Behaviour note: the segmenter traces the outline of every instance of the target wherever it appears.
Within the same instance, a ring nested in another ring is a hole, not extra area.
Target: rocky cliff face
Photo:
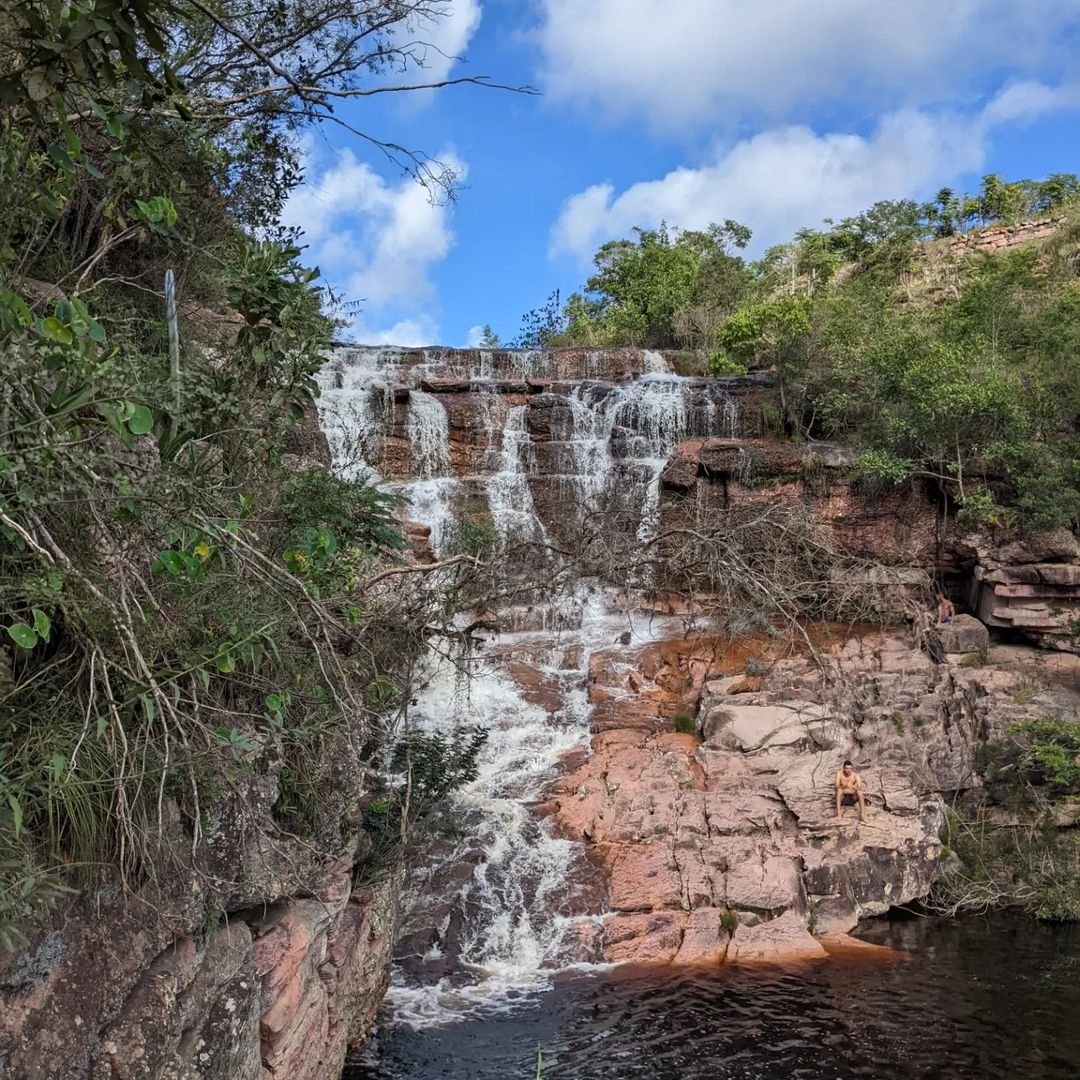
[[[5,1074],[33,1080],[156,1080],[167,1077],[222,1080],[321,1079],[339,1074],[348,1046],[365,1036],[386,987],[401,883],[395,875],[372,887],[355,887],[352,868],[363,852],[355,838],[336,858],[313,858],[311,848],[269,828],[259,843],[247,842],[237,819],[251,815],[236,805],[206,839],[222,871],[213,874],[201,851],[192,872],[181,877],[163,871],[162,881],[126,892],[110,886],[62,906],[31,947],[0,970],[4,1006],[0,1018],[0,1058]]]
[[[627,348],[535,352],[342,348],[324,375],[323,421],[339,466],[389,481],[410,501],[409,517],[428,529],[435,554],[460,549],[463,531],[476,526],[502,544],[525,541],[578,547],[599,530],[640,543],[670,530],[701,528],[715,511],[762,506],[796,508],[837,551],[869,564],[859,571],[912,592],[929,589],[931,576],[943,580],[954,597],[991,625],[1016,629],[1040,644],[1072,649],[1080,604],[1080,547],[1072,536],[1045,538],[1031,547],[971,535],[942,511],[941,494],[924,483],[868,493],[851,486],[852,452],[830,443],[794,443],[777,437],[778,404],[768,376],[704,379],[673,374],[674,354]],[[1053,223],[1034,223],[980,234],[979,244],[1026,243],[1031,229],[1053,229]]]
[[[609,877],[609,914],[591,928],[588,951],[609,961],[641,963],[706,963],[825,956],[819,936],[850,931],[859,920],[924,897],[943,867],[940,839],[944,796],[976,785],[976,750],[1014,721],[1036,715],[1040,705],[1018,705],[1006,693],[1024,678],[1015,671],[937,665],[903,639],[875,633],[818,640],[819,656],[764,640],[672,642],[631,652],[614,648],[593,657],[588,691],[593,704],[591,754],[553,789],[552,810],[562,829],[585,844]],[[866,822],[859,823],[852,808],[837,822],[833,781],[844,759],[852,758],[868,793]],[[674,732],[671,716],[692,719],[694,731]]]
[[[348,1045],[365,1036],[386,987],[402,888],[411,901],[398,954],[429,999],[491,967],[496,993],[578,960],[696,963],[823,955],[819,937],[923,895],[941,867],[942,796],[974,784],[974,748],[1025,710],[1006,703],[1010,677],[992,671],[935,665],[917,648],[865,628],[809,627],[801,646],[764,633],[736,636],[715,621],[702,627],[694,600],[675,595],[661,569],[503,611],[475,613],[473,632],[486,637],[485,664],[465,695],[454,677],[423,694],[416,715],[437,727],[462,710],[493,732],[479,776],[454,809],[468,836],[436,838],[408,887],[394,871],[373,885],[353,881],[368,852],[357,814],[365,784],[350,744],[329,748],[325,766],[342,798],[313,840],[298,841],[273,820],[279,779],[273,763],[223,801],[195,846],[168,801],[167,871],[126,891],[114,887],[63,905],[26,951],[1,968],[0,1063],[13,1075],[35,1078],[314,1078],[336,1076]],[[858,564],[856,584],[881,588],[882,610],[901,611],[939,576],[987,622],[1068,646],[1080,600],[1080,550],[1070,536],[1005,547],[942,523],[933,491],[913,487],[868,497],[850,486],[850,453],[829,443],[793,444],[776,438],[776,408],[768,378],[703,379],[672,374],[672,357],[635,349],[545,352],[342,349],[323,375],[322,425],[337,468],[354,475],[376,475],[407,499],[408,534],[429,560],[460,550],[477,528],[496,552],[521,542],[572,567],[584,537],[617,536],[628,550],[662,543],[667,532],[707,529],[713,511],[789,506]],[[862,771],[871,800],[866,824],[836,823],[831,778],[846,756]],[[940,635],[945,651],[977,651],[986,631],[973,619]],[[325,454],[322,433],[307,424],[290,450],[304,459]]]
[[[161,792],[161,819],[146,826],[158,838],[127,882],[106,878],[96,889],[60,901],[24,951],[0,954],[0,1075],[35,1080],[319,1080],[339,1076],[349,1046],[365,1038],[386,989],[397,928],[401,883],[401,867],[383,866],[377,881],[357,881],[358,866],[370,874],[371,841],[360,826],[370,778],[357,750],[365,737],[360,718],[326,739],[310,761],[309,782],[321,790],[319,820],[302,827],[278,816],[286,779],[283,757],[271,740],[246,750],[226,791],[202,794],[200,822],[194,826],[189,803],[170,788]],[[329,464],[326,441],[313,415],[295,429],[287,450],[298,468]]]

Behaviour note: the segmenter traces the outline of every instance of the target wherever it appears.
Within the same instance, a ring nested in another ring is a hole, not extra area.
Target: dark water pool
[[[847,1080],[851,1078],[941,1078],[947,1080],[1076,1080],[1080,1077],[1080,929],[1041,927],[1021,917],[951,922],[918,919],[878,923],[862,931],[865,939],[907,951],[907,957],[883,961],[853,954],[796,971],[724,969],[712,972],[629,972],[562,978],[553,989],[504,1014],[419,1031],[383,1026],[362,1057],[345,1071],[345,1080],[531,1080],[535,1076],[537,1048],[543,1051],[543,1080]]]

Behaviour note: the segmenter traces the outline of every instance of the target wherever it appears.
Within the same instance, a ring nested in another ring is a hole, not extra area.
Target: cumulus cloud
[[[438,340],[439,328],[433,313],[436,303],[429,270],[448,256],[454,242],[451,206],[432,202],[426,189],[406,176],[390,183],[347,149],[324,165],[309,153],[305,183],[291,194],[283,216],[284,224],[299,227],[308,246],[307,261],[319,264],[325,278],[346,301],[358,303],[361,313],[355,317],[351,336],[375,344],[427,345]],[[451,152],[445,151],[438,157],[464,178],[467,166]]]
[[[437,82],[447,77],[456,61],[463,56],[481,21],[482,9],[479,0],[452,0],[438,5],[439,17],[417,19],[410,30],[417,41],[423,42],[416,50],[416,55],[423,63],[423,69],[415,80],[423,82]]]
[[[464,348],[478,348],[484,336],[485,331],[485,327],[481,325],[475,325],[468,328]]]
[[[1017,77],[1059,75],[1058,66],[1070,64],[1070,46],[1080,29],[1080,8],[1075,0],[1042,0],[1037,6],[1009,0],[906,0],[900,4],[876,0],[650,0],[539,0],[540,20],[533,35],[541,50],[544,81],[549,94],[616,117],[645,117],[658,128],[704,121],[713,126],[754,116],[791,116],[791,109],[838,102],[859,104],[871,116],[888,109],[917,107],[946,100],[974,88],[981,73],[1005,70]]]
[[[755,251],[789,238],[798,227],[855,213],[881,199],[921,196],[949,179],[984,166],[990,134],[996,125],[1080,104],[1077,89],[1056,89],[1029,82],[1008,86],[975,116],[902,110],[885,115],[869,137],[843,133],[816,134],[806,126],[790,126],[766,131],[739,142],[699,168],[679,167],[658,179],[636,183],[619,193],[611,183],[595,184],[567,199],[551,231],[551,254],[572,254],[585,261],[603,241],[628,235],[634,226],[651,227],[663,220],[678,228],[698,228],[727,217],[747,223],[754,231]]]

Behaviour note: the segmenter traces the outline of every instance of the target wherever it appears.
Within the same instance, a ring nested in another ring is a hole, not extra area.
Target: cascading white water
[[[455,526],[454,501],[461,485],[456,478],[444,476],[414,481],[394,486],[394,490],[406,500],[409,506],[408,518],[431,529],[429,545],[437,558],[445,553],[447,545],[453,535]]]
[[[653,350],[644,350],[643,355],[644,369],[647,374],[667,374],[670,370],[668,365],[661,353]]]
[[[406,934],[426,925],[426,907],[442,905],[447,912],[434,931],[439,940],[414,959],[412,968],[398,967],[387,1001],[394,1019],[420,1028],[514,1006],[522,994],[545,989],[556,972],[582,963],[580,931],[596,924],[603,912],[586,893],[573,887],[591,876],[581,844],[557,836],[548,822],[531,811],[567,752],[587,744],[589,706],[586,691],[589,656],[626,633],[633,647],[671,634],[678,621],[611,609],[602,588],[583,588],[573,600],[577,625],[570,629],[508,633],[493,638],[485,649],[494,659],[440,663],[411,708],[412,724],[431,732],[452,732],[478,724],[490,732],[479,758],[477,778],[454,795],[447,815],[459,828],[450,849],[437,841],[437,860],[420,859],[407,894],[414,909],[405,913]],[[519,687],[500,668],[500,658],[524,654],[550,678],[562,680],[561,707],[553,713],[525,700]],[[454,865],[474,867],[468,875],[451,883],[447,895],[432,895],[447,887],[439,868]]]
[[[526,406],[514,406],[508,409],[502,435],[502,448],[497,468],[490,476],[487,490],[493,526],[501,545],[512,539],[534,540],[544,535],[543,527],[536,514],[523,459],[531,440],[526,426]]]
[[[347,479],[379,479],[370,463],[378,450],[378,441],[382,436],[393,409],[393,386],[387,381],[386,356],[383,350],[350,350],[343,350],[320,372],[317,380],[320,388],[319,407],[320,423],[328,441],[336,470]]]
[[[446,410],[436,397],[426,392],[414,389],[410,391],[406,424],[415,475],[423,479],[444,475],[450,470],[449,445],[449,426]]]
[[[460,826],[457,838],[439,838],[418,867],[409,896],[422,908],[441,889],[432,923],[418,910],[413,925],[436,942],[419,948],[420,972],[398,968],[389,1001],[393,1015],[418,1026],[458,1019],[479,1008],[502,1008],[522,992],[545,986],[552,973],[581,958],[582,930],[601,913],[572,889],[585,878],[581,846],[559,837],[531,811],[567,751],[587,744],[589,707],[586,692],[589,656],[630,631],[633,645],[664,635],[661,622],[610,614],[599,590],[539,604],[506,616],[506,632],[488,642],[489,661],[467,660],[468,679],[462,681],[453,665],[439,669],[415,702],[412,716],[422,726],[442,732],[477,723],[489,731],[476,780],[455,795],[450,817]],[[321,415],[337,465],[349,475],[368,476],[367,464],[405,430],[412,478],[389,485],[408,499],[407,517],[429,526],[435,556],[445,555],[457,529],[456,509],[484,489],[499,542],[544,537],[529,480],[554,481],[551,471],[535,477],[538,463],[556,468],[569,488],[557,512],[579,513],[617,498],[643,548],[658,536],[664,466],[679,443],[689,437],[738,436],[738,404],[719,384],[675,376],[659,353],[644,352],[645,376],[614,384],[604,381],[606,356],[596,351],[557,358],[549,352],[447,354],[445,350],[344,349],[322,375]],[[522,656],[558,692],[559,706],[553,713],[528,701],[503,665]],[[454,413],[459,459],[477,474],[458,479],[451,469],[448,415],[432,385],[439,379],[457,381],[443,392],[468,393]],[[539,399],[545,403],[553,446],[532,445],[530,410]],[[568,369],[579,376],[549,389],[521,387],[521,378],[562,378]],[[401,454],[388,462],[399,469]]]

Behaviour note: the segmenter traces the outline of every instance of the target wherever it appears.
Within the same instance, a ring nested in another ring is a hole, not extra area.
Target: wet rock
[[[729,961],[737,963],[783,963],[823,959],[828,955],[823,947],[807,929],[805,920],[791,911],[775,918],[752,927],[741,925],[737,927],[732,937],[728,952]]]
[[[669,964],[674,960],[682,945],[687,914],[681,911],[661,911],[645,914],[624,914],[609,916],[603,923],[603,958],[610,963]]]

